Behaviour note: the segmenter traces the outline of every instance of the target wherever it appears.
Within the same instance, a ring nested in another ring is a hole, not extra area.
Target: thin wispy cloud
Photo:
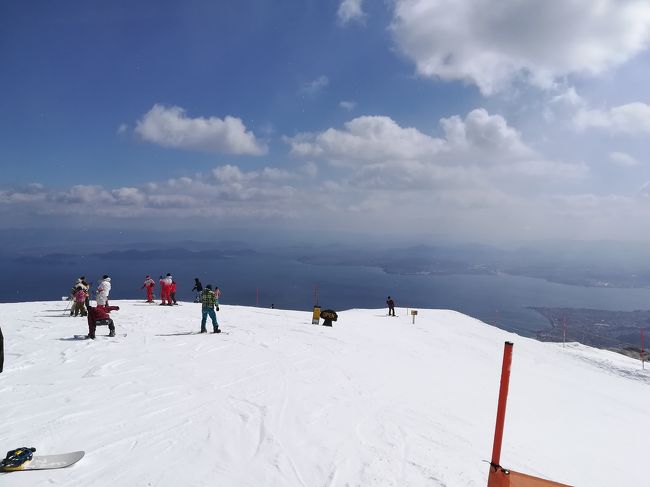
[[[640,102],[636,102],[618,106],[607,110],[589,109],[581,109],[575,116],[573,122],[578,130],[596,129],[600,129],[615,133],[636,134],[645,134],[650,133],[650,105]]]
[[[611,163],[617,166],[622,167],[634,167],[639,165],[641,163],[637,159],[630,155],[626,153],[622,152],[611,152],[609,155],[609,159]]]
[[[302,85],[300,89],[301,93],[308,96],[315,96],[324,90],[329,84],[329,80],[327,76],[322,75],[317,78],[313,80],[307,82]]]

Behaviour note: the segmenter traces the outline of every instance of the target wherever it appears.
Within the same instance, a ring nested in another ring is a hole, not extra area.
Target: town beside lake
[[[638,358],[641,352],[647,348],[644,343],[648,327],[650,323],[650,310],[622,311],[613,311],[593,309],[529,307],[547,318],[551,326],[550,329],[537,331],[537,339],[542,341],[567,342],[579,342],[586,345],[618,351]]]

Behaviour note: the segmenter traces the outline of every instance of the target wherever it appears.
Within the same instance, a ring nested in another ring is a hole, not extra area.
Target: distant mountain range
[[[49,250],[43,246],[27,249],[14,250],[9,256],[15,263],[62,265],[87,257],[110,261],[135,261],[158,260],[208,261],[216,259],[262,255],[276,256],[314,265],[363,266],[379,267],[389,274],[412,275],[445,275],[460,274],[473,275],[506,274],[543,279],[552,282],[579,286],[629,288],[650,287],[650,252],[645,245],[605,242],[546,242],[533,245],[504,248],[477,244],[447,245],[422,245],[387,248],[371,246],[297,244],[282,246],[252,245],[239,241],[202,242],[189,240],[159,245],[151,242],[123,243],[107,249],[106,246],[83,245],[83,253]]]

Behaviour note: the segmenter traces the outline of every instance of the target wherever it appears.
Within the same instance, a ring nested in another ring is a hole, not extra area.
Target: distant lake
[[[548,328],[548,321],[527,306],[589,308],[627,311],[650,308],[650,289],[591,288],[551,283],[544,280],[506,275],[485,275],[407,276],[388,274],[377,267],[313,265],[289,259],[265,255],[212,259],[205,262],[194,260],[107,260],[96,257],[63,260],[55,263],[38,261],[18,262],[5,257],[0,260],[3,269],[0,284],[0,302],[57,300],[66,295],[78,276],[85,275],[95,286],[102,274],[110,274],[112,281],[111,299],[144,299],[144,291],[140,290],[145,275],[150,274],[157,282],[158,276],[170,272],[178,284],[177,300],[192,301],[193,277],[198,277],[203,283],[217,285],[223,290],[222,303],[254,306],[259,289],[260,306],[302,310],[310,310],[313,305],[314,286],[318,283],[321,306],[339,311],[352,308],[383,308],[388,295],[394,297],[397,307],[453,309],[506,329],[529,335],[534,331]]]

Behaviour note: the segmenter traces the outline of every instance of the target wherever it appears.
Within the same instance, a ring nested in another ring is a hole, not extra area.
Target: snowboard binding
[[[0,470],[8,471],[21,470],[25,463],[31,461],[36,448],[22,447],[17,449],[9,451],[4,459],[0,461]]]

